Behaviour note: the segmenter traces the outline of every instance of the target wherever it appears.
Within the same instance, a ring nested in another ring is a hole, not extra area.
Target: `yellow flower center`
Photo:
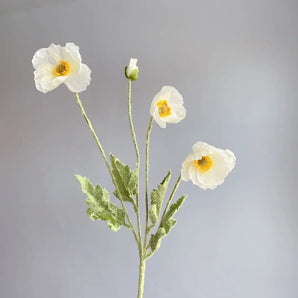
[[[213,164],[213,162],[209,156],[204,156],[199,160],[194,160],[193,162],[196,168],[203,173],[208,172],[212,166]]]
[[[65,76],[69,74],[70,70],[70,66],[68,62],[63,60],[61,60],[58,65],[54,68],[53,72],[55,76]]]
[[[171,115],[171,109],[168,105],[166,100],[165,100],[162,99],[157,102],[157,106],[159,110],[159,116],[163,118],[168,116]]]

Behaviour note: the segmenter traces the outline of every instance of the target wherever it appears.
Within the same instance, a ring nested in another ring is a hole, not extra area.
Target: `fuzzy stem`
[[[128,112],[130,128],[133,141],[136,153],[137,160],[136,164],[138,175],[138,181],[136,197],[136,209],[138,230],[138,234],[140,243],[142,243],[141,228],[140,216],[139,207],[139,175],[140,161],[140,157],[139,150],[136,138],[134,127],[132,119],[131,106],[131,79],[128,79]]]
[[[146,262],[142,255],[140,258],[139,271],[139,276],[138,289],[138,293],[137,298],[143,298],[144,287],[145,277],[145,272]]]
[[[90,121],[87,116],[83,106],[79,97],[79,95],[76,91],[75,95],[77,102],[81,110],[81,112],[86,121],[93,136],[100,151],[107,167],[112,177],[112,171],[106,156],[102,146],[98,138]]]
[[[146,248],[147,242],[148,231],[149,213],[148,191],[148,187],[149,169],[149,151],[150,139],[150,135],[152,128],[153,121],[153,117],[150,118],[149,126],[147,131],[146,140],[146,155],[145,174],[145,191],[146,209],[146,222],[145,231],[144,248]]]

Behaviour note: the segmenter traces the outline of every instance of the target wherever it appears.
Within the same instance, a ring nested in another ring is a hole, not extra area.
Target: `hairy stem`
[[[143,298],[144,287],[145,277],[145,272],[146,262],[143,256],[140,257],[139,272],[139,276],[138,289],[138,293],[137,298]]]
[[[112,171],[106,156],[102,146],[95,132],[90,120],[88,118],[85,111],[83,106],[79,97],[79,95],[76,91],[75,95],[77,102],[81,110],[81,112],[86,121],[93,136],[99,149],[107,167],[112,177]]]
[[[148,231],[149,217],[149,208],[148,189],[149,170],[149,151],[150,139],[150,135],[152,128],[153,121],[153,117],[151,117],[150,120],[149,125],[146,136],[146,154],[145,173],[145,191],[146,209],[146,221],[144,243],[144,248],[146,248],[147,242]]]
[[[140,243],[142,243],[141,228],[140,216],[139,207],[139,175],[140,161],[140,157],[139,150],[136,138],[134,127],[132,119],[131,106],[131,79],[128,79],[128,113],[130,128],[133,141],[135,149],[137,160],[136,164],[138,175],[138,183],[136,197],[136,212],[137,216],[138,234]]]

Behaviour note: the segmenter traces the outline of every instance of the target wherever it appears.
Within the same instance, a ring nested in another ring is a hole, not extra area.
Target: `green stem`
[[[75,95],[77,102],[81,110],[81,112],[86,121],[93,136],[100,151],[107,167],[112,177],[112,171],[106,156],[102,146],[98,138],[90,121],[87,116],[83,106],[79,97],[79,95],[76,91]]]
[[[121,204],[122,208],[124,211],[129,223],[130,229],[131,229],[133,234],[139,250],[140,252],[142,249],[142,244],[140,240],[139,242],[139,240],[136,233],[134,226],[135,225],[133,225],[126,208],[124,203],[122,199],[120,199]]]
[[[145,272],[146,262],[142,255],[140,258],[139,271],[139,276],[138,289],[138,293],[137,298],[143,298],[144,286],[145,276]]]
[[[79,93],[75,93],[75,96],[78,104],[80,108],[82,114],[89,127],[90,130],[94,138],[99,149],[107,167],[112,178],[113,179],[112,171],[106,156],[103,148],[97,136],[91,123],[91,122],[87,116],[84,108],[79,97]],[[120,199],[121,204],[124,211],[128,220],[130,228],[132,231],[140,251],[140,244],[134,227],[129,216],[126,208],[122,199]]]
[[[139,175],[140,161],[140,157],[139,150],[136,138],[136,136],[132,119],[131,106],[131,79],[128,79],[128,112],[130,128],[133,141],[136,153],[137,161],[136,163],[138,175],[138,181],[136,197],[136,207],[138,231],[138,234],[140,243],[142,243],[141,228],[140,216],[139,207]]]
[[[177,189],[180,183],[181,179],[181,175],[179,175],[178,180],[177,178],[176,184],[175,184],[171,194],[168,201],[163,213],[162,218],[161,216],[161,221],[162,221],[165,215],[170,204]]]
[[[137,159],[137,167],[139,170],[140,162],[140,156],[138,147],[136,137],[133,123],[132,119],[131,106],[131,81],[129,78],[128,83],[128,111],[129,121],[132,137],[136,153]]]
[[[148,231],[149,217],[149,212],[148,187],[149,169],[149,149],[150,139],[150,135],[152,128],[153,121],[153,117],[150,118],[149,126],[147,131],[146,140],[146,155],[145,174],[145,191],[146,209],[146,224],[145,231],[144,248],[146,248],[147,242]]]

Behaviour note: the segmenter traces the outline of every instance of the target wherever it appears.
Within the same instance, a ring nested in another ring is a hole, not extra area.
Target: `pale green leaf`
[[[178,199],[175,203],[171,204],[169,209],[166,213],[163,219],[162,218],[162,222],[163,222],[171,218],[172,218],[182,205],[187,196],[188,195],[184,195]]]
[[[165,178],[163,180],[158,186],[157,189],[153,189],[152,193],[151,194],[151,209],[149,212],[149,216],[152,223],[152,224],[151,228],[155,226],[159,219],[161,208],[165,193],[167,189],[171,175],[171,171],[169,171]]]
[[[99,185],[97,185],[94,187],[88,178],[77,175],[75,176],[79,181],[81,185],[82,192],[87,195],[86,203],[89,207],[86,212],[89,217],[93,220],[102,220],[107,221],[108,225],[113,231],[117,231],[122,225],[125,225],[125,214],[123,210],[114,204],[110,202],[110,199],[108,191]]]
[[[114,190],[114,195],[121,200],[130,202],[135,205],[134,196],[137,192],[138,182],[138,173],[136,169],[132,171],[131,171],[129,166],[124,164],[118,159],[114,156],[111,153],[110,156],[112,167],[113,182],[116,188],[115,192]]]
[[[169,209],[161,220],[161,222],[158,229],[156,233],[151,235],[149,243],[149,247],[151,248],[151,255],[156,252],[159,248],[161,243],[162,238],[165,237],[176,224],[176,221],[173,217],[182,205],[187,196],[188,195],[183,195],[183,196],[179,198],[176,202],[171,205]]]
[[[152,252],[154,252],[158,250],[160,246],[161,242],[161,240],[166,234],[166,232],[164,228],[160,227],[155,234],[152,234],[150,238],[149,244]]]

